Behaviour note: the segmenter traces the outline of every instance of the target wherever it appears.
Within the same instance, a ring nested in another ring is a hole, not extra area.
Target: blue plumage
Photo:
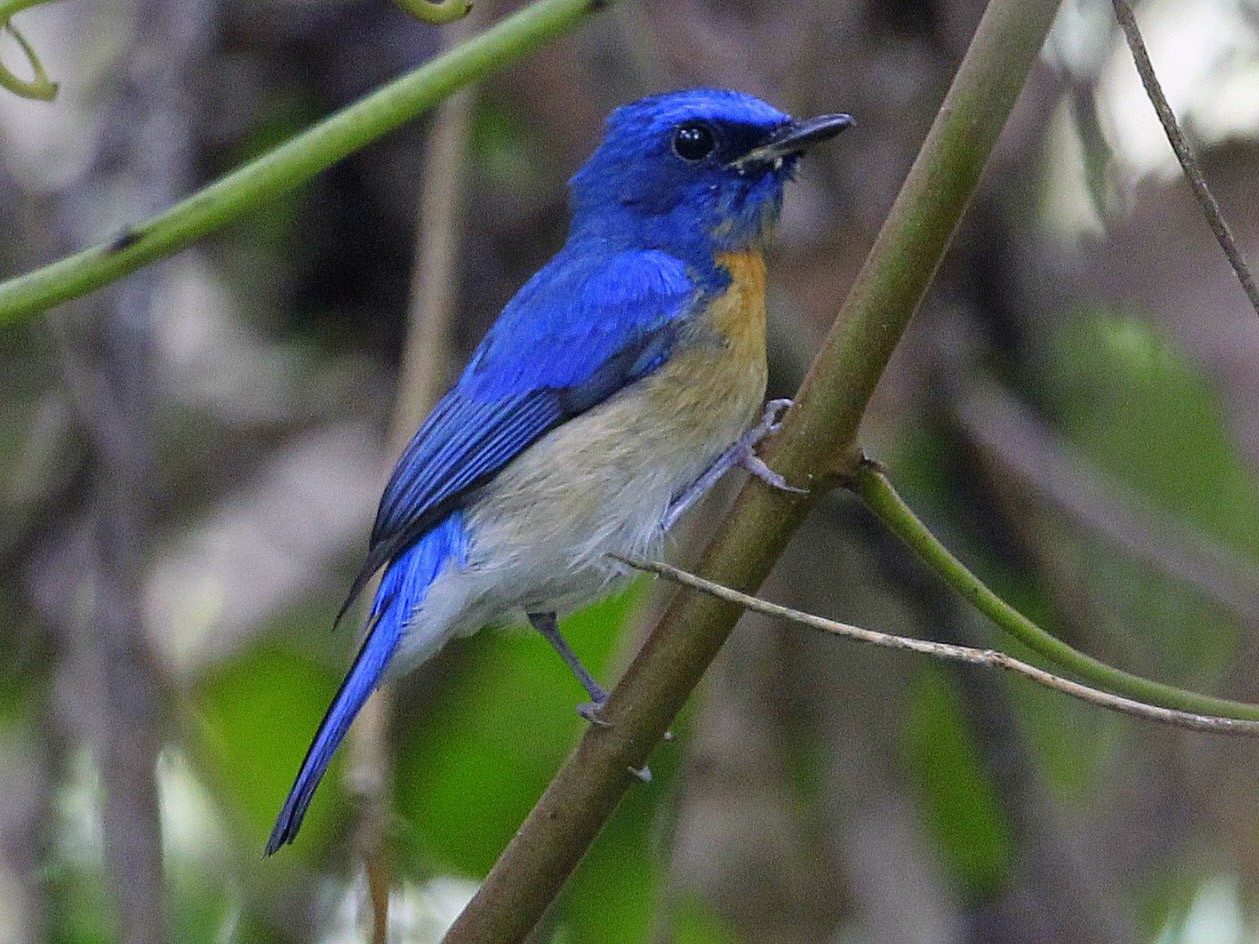
[[[461,512],[453,512],[401,555],[382,580],[369,620],[369,631],[350,670],[333,700],[304,759],[294,784],[282,807],[266,848],[269,855],[295,837],[318,784],[354,718],[381,678],[394,654],[404,629],[410,606],[421,602],[438,571],[450,561],[460,563],[465,560],[466,546]]]
[[[756,98],[723,90],[699,89],[644,99],[613,112],[604,142],[572,180],[573,224],[566,246],[509,301],[450,392],[440,401],[403,452],[381,499],[366,558],[338,619],[381,567],[385,571],[372,607],[367,638],[314,738],[267,845],[268,854],[292,841],[323,773],[358,710],[385,674],[427,658],[452,636],[474,631],[486,621],[527,615],[571,664],[598,704],[605,695],[559,637],[555,613],[597,596],[626,573],[607,554],[653,551],[680,507],[688,506],[711,474],[751,454],[739,441],[754,421],[764,390],[764,270],[759,248],[776,221],[783,188],[801,151],[850,123],[845,115],[800,123]]]

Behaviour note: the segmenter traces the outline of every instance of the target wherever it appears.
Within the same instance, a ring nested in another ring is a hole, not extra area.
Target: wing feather
[[[547,432],[649,374],[670,356],[679,330],[694,307],[696,291],[681,260],[658,250],[575,257],[562,252],[519,291],[480,345],[454,388],[441,400],[405,448],[382,495],[365,560],[337,617],[338,622],[378,569],[392,561],[471,496],[498,471]]]

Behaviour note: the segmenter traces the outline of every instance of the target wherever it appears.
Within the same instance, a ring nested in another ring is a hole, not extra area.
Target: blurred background
[[[798,115],[849,110],[859,129],[811,155],[789,197],[770,262],[771,396],[793,392],[881,223],[983,10],[979,0],[647,0],[621,3],[571,36],[173,259],[0,335],[0,942],[192,941],[365,941],[356,795],[370,794],[343,749],[294,846],[264,861],[261,847],[311,735],[353,652],[354,628],[329,626],[364,550],[376,500],[399,444],[512,293],[564,239],[565,181],[594,145],[610,108],[649,92],[702,83],[751,91]],[[1199,690],[1259,701],[1259,326],[1201,218],[1141,89],[1106,0],[1067,0],[935,286],[883,381],[863,438],[931,527],[1001,593],[1072,644],[1126,669]],[[801,628],[747,616],[652,764],[655,781],[632,789],[535,940],[575,943],[1052,942],[1231,944],[1259,940],[1259,745],[1141,724],[1005,678],[821,638]],[[415,22],[383,0],[96,0],[25,11],[17,21],[63,89],[52,105],[0,95],[0,275],[16,274],[118,232],[385,82],[508,9],[507,0],[478,0],[474,23],[441,30]],[[436,941],[581,734],[576,682],[536,634],[488,632],[458,643],[396,689],[388,737],[390,812],[381,824],[392,869],[394,941]],[[1138,8],[1155,64],[1246,252],[1259,259],[1259,1],[1151,0]],[[1012,648],[844,495],[821,505],[763,591],[767,598],[861,625],[955,642]],[[568,638],[601,679],[615,680],[658,611],[663,590],[647,582],[566,622]],[[19,50],[3,35],[0,57],[21,70]],[[674,550],[683,563],[702,534],[687,533]],[[717,518],[729,487],[698,517]]]

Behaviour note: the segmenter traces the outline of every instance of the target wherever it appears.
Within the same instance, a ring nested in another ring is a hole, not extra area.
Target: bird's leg
[[[780,428],[780,415],[793,404],[790,399],[776,399],[768,402],[760,422],[736,442],[721,453],[702,475],[671,503],[662,522],[662,529],[667,531],[733,467],[740,466],[772,487],[785,491],[802,494],[807,491],[788,484],[782,476],[770,469],[756,453],[755,448],[759,442]]]
[[[576,709],[578,714],[590,723],[600,726],[610,726],[610,722],[604,720],[598,714],[610,696],[596,681],[561,635],[555,612],[527,613],[528,620],[553,647],[568,666],[591,697],[592,701],[579,704]]]

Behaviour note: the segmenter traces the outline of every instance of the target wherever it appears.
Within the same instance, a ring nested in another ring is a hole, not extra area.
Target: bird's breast
[[[725,449],[741,437],[760,414],[766,384],[764,263],[760,253],[737,253],[717,260],[731,274],[728,287],[696,313],[671,357],[652,374],[547,434],[499,473],[469,510],[470,570],[498,579],[506,590],[497,605],[564,609],[567,602],[594,597],[605,581],[625,571],[606,557],[609,552],[650,557],[662,536],[660,524],[671,502],[685,491]]]
[[[725,292],[713,299],[703,317],[716,332],[728,340],[731,352],[751,360],[765,361],[766,321],[765,297],[766,291],[766,266],[763,254],[758,250],[743,251],[718,254],[715,259],[717,265],[730,273],[730,283]]]
[[[766,356],[765,263],[761,251],[750,250],[717,255],[715,262],[729,273],[730,281],[724,292],[707,300],[669,362],[647,381],[648,413],[675,427],[686,442],[714,439],[729,446],[731,428],[746,429],[759,410],[765,391],[767,376]]]

